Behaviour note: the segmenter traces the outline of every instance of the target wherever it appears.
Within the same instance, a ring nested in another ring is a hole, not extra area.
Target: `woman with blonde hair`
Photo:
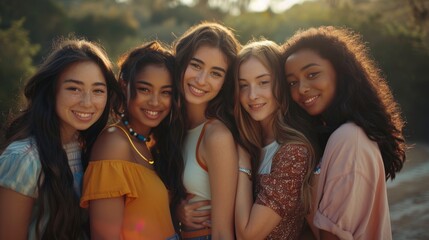
[[[235,226],[237,239],[298,239],[304,224],[304,218],[308,211],[310,204],[310,179],[315,160],[312,147],[305,135],[298,130],[301,126],[297,124],[293,128],[290,124],[286,88],[281,59],[280,47],[274,42],[267,40],[249,42],[238,54],[235,72],[235,106],[234,111],[237,122],[243,148],[239,148],[239,168],[240,172],[235,207]]]

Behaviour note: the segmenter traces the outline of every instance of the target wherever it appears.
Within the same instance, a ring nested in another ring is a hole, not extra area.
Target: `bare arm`
[[[277,226],[281,219],[281,218],[278,214],[268,207],[256,204],[254,204],[252,193],[252,182],[246,174],[240,172],[238,182],[235,211],[235,224],[237,239],[263,239]],[[239,165],[244,168],[251,169],[250,157],[240,146],[238,151],[239,155]],[[256,175],[256,170],[252,172]]]
[[[105,199],[93,200],[89,202],[90,225],[91,231],[91,239],[113,239],[121,239],[121,233],[123,217],[124,209],[124,200],[122,196],[117,198],[109,198]]]
[[[240,173],[236,204],[236,233],[238,239],[264,239],[270,234],[283,218],[289,218],[299,213],[302,205],[301,200],[301,189],[308,162],[308,153],[306,148],[302,146],[289,147],[288,145],[283,145],[274,156],[270,175],[266,176],[261,182],[261,189],[257,196],[256,203],[253,204],[251,183],[245,175]],[[239,150],[240,156],[240,166],[247,168],[251,166],[249,157],[242,157],[242,150]],[[301,226],[291,226],[290,231],[295,231],[294,227],[300,228]],[[301,216],[304,217],[304,212]]]
[[[208,169],[209,175],[211,195],[211,203],[212,207],[211,211],[212,239],[234,239],[234,224],[233,220],[234,214],[235,197],[237,184],[238,170],[238,156],[235,143],[231,132],[221,123],[217,121],[210,124],[204,137],[200,150],[202,157],[206,163]]]
[[[30,221],[32,209],[34,204],[34,199],[30,197],[21,194],[12,190],[1,187],[0,188],[0,239],[5,240],[13,240],[28,239],[28,234]]]
[[[125,200],[123,196],[117,197],[89,200],[89,211],[91,235],[91,239],[121,239],[121,234],[125,205]],[[120,131],[119,129],[113,128],[109,128],[108,130],[101,133],[97,139],[92,150],[91,157],[91,161],[101,161],[111,159],[122,159],[124,160],[131,159],[130,148],[126,138]],[[85,176],[89,178],[96,178],[99,176],[96,175],[92,176]]]

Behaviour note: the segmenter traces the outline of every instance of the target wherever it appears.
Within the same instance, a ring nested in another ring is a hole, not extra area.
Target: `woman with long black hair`
[[[96,44],[85,40],[73,39],[64,39],[56,43],[52,52],[26,84],[24,93],[27,100],[26,107],[19,116],[14,119],[6,130],[6,142],[0,158],[0,239],[78,239],[85,238],[85,213],[79,206],[82,178],[91,146],[98,134],[104,127],[108,120],[112,102],[120,90],[113,72],[111,63],[103,49]]]

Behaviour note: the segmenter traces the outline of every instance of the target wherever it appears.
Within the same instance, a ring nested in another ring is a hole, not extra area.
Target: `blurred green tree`
[[[18,107],[20,100],[18,94],[17,94],[24,84],[24,80],[32,74],[35,70],[32,59],[41,47],[37,44],[32,44],[29,39],[29,34],[27,30],[23,28],[24,19],[20,20],[11,22],[10,27],[6,29],[0,29],[0,80],[1,84],[0,93],[0,124],[4,124],[9,113],[9,109],[13,107]]]
[[[6,29],[11,27],[14,22],[23,18],[26,20],[23,23],[23,28],[28,31],[29,40],[34,43],[38,43],[41,47],[41,51],[37,53],[36,58],[40,59],[46,52],[50,48],[52,40],[58,36],[69,33],[71,29],[70,30],[71,23],[64,8],[62,7],[61,2],[53,0],[40,0],[36,1],[22,0],[15,0],[11,1],[7,0],[0,0],[0,16],[1,20],[0,29]]]
[[[46,55],[52,40],[61,35],[68,35],[72,33],[103,44],[114,62],[124,52],[145,42],[155,39],[170,43],[192,25],[204,20],[214,20],[233,28],[243,44],[253,38],[265,37],[281,44],[296,31],[303,28],[331,25],[350,28],[362,34],[393,89],[395,96],[399,101],[408,122],[407,129],[411,138],[429,141],[429,130],[426,126],[429,121],[429,112],[424,104],[425,89],[429,89],[426,72],[429,67],[429,0],[322,0],[304,1],[282,12],[274,8],[283,0],[267,0],[268,9],[258,12],[251,12],[249,6],[257,0],[195,0],[191,1],[171,0],[42,0],[35,1],[27,0],[0,0],[0,30],[4,33],[13,31],[26,33],[26,45],[18,41],[12,41],[2,35],[0,41],[10,41],[8,44],[1,42],[0,49],[1,80],[6,84],[4,74],[8,74],[6,87],[2,87],[2,95],[5,91],[8,96],[1,95],[0,111],[4,114],[13,102],[11,96],[16,94],[17,88],[22,85],[22,78],[34,69],[32,62],[39,62],[41,57]],[[15,56],[20,62],[4,61],[6,53]]]

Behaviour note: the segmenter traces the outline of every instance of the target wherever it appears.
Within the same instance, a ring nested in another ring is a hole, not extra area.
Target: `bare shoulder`
[[[206,130],[201,142],[200,151],[201,155],[205,162],[209,165],[213,162],[237,161],[238,156],[237,151],[237,147],[231,132],[229,130],[221,121],[217,120],[213,120],[206,124]],[[222,159],[222,161],[211,161],[211,159]]]
[[[226,125],[219,120],[215,119],[211,121],[210,121],[206,126],[204,138],[204,141],[213,142],[229,140],[233,140],[233,136],[231,132]]]
[[[92,149],[91,154],[91,161],[104,160],[126,160],[129,156],[130,150],[130,146],[129,141],[123,132],[118,128],[113,126],[108,128],[101,132],[96,141]]]

